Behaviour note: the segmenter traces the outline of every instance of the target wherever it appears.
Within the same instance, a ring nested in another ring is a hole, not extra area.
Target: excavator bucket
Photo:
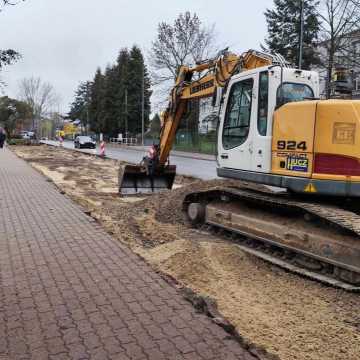
[[[152,175],[147,174],[146,168],[140,165],[126,165],[119,168],[119,193],[122,195],[147,194],[157,192],[168,189],[172,189],[172,188],[176,173],[176,166],[166,166],[161,169],[156,170],[154,174]]]

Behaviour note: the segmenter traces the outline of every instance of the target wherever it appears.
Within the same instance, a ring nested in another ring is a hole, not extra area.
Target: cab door
[[[257,172],[269,173],[271,170],[271,144],[272,140],[271,127],[272,124],[271,119],[275,105],[273,97],[270,96],[269,88],[270,82],[269,72],[267,68],[262,71],[260,71],[258,75],[257,100],[257,118],[253,124],[253,154],[252,171]]]
[[[254,148],[253,137],[253,124],[256,119],[256,93],[255,89],[256,79],[256,74],[246,74],[248,75],[235,78],[230,84],[227,98],[225,102],[225,110],[222,117],[220,133],[218,139],[218,161],[221,168],[226,168],[251,171]]]

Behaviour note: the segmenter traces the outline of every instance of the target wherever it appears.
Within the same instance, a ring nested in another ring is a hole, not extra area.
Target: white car
[[[25,139],[30,139],[34,138],[35,133],[30,131],[26,132],[25,131],[22,135],[22,138]]]

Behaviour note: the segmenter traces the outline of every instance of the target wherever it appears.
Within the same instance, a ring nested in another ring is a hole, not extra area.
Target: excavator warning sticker
[[[317,190],[314,184],[310,183],[305,187],[304,192],[309,193],[316,193],[317,191]]]
[[[308,158],[304,155],[292,154],[287,156],[286,163],[286,169],[292,171],[304,172],[308,172],[309,162]]]

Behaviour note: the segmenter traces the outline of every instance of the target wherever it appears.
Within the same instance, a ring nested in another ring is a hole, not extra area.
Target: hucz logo
[[[300,155],[294,154],[292,154],[287,157],[286,165],[286,169],[291,171],[308,172],[309,162],[309,161],[305,154],[298,154]]]

